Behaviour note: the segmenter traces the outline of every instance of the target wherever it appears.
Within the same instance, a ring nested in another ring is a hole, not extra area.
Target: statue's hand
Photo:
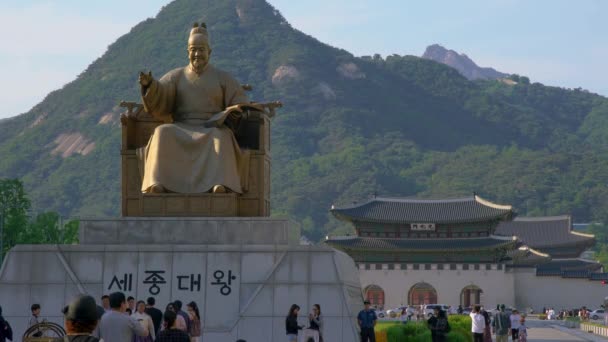
[[[152,82],[153,78],[150,70],[147,74],[144,72],[140,72],[139,77],[139,83],[140,83],[142,87],[147,88]]]

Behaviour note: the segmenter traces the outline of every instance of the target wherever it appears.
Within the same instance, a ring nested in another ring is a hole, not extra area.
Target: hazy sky
[[[331,45],[346,49],[358,56],[379,53],[384,56],[395,53],[402,54],[421,55],[427,45],[437,43],[466,54],[480,65],[493,67],[500,71],[527,75],[534,81],[565,87],[580,87],[608,96],[608,20],[608,0],[462,0],[458,1],[444,0],[305,0],[269,0],[294,27]],[[0,118],[17,115],[28,110],[43,99],[45,95],[72,80],[106,50],[107,46],[143,19],[154,16],[169,0],[115,0],[93,1],[71,0],[0,0],[0,71],[3,81],[0,85]]]

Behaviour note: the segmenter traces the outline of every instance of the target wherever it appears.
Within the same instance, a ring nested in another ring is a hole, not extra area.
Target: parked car
[[[605,315],[605,310],[603,309],[596,309],[598,310],[593,310],[589,315],[590,318],[594,320],[603,319],[604,319]]]
[[[465,315],[469,315],[472,311],[472,307],[465,307],[463,310],[462,314]]]
[[[449,308],[449,306],[444,304],[426,304],[424,308],[424,312],[425,316],[430,317],[433,315],[435,308],[437,308],[438,306],[439,309],[447,312],[447,311]]]

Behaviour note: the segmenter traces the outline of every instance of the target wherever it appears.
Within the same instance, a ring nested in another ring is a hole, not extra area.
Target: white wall
[[[364,265],[360,265],[359,272],[362,290],[371,284],[380,286],[385,291],[385,309],[393,308],[408,304],[408,293],[411,287],[418,283],[423,282],[430,284],[435,288],[439,303],[449,305],[459,305],[461,292],[466,286],[474,285],[482,289],[481,304],[492,308],[497,304],[515,305],[513,272],[497,269],[497,265],[492,265],[492,270],[485,270],[485,264],[480,265],[481,270],[474,270],[471,264],[469,270],[462,270],[462,265],[457,265],[457,270],[449,270],[449,264],[444,264],[444,270],[438,270],[434,263],[431,270],[424,270],[424,264],[420,265],[421,270],[414,270],[410,263],[405,270],[398,269],[388,270],[387,265],[383,265],[383,270],[364,270]],[[399,264],[394,266],[398,268]]]
[[[514,278],[516,298],[516,306],[520,308],[532,307],[537,313],[544,307],[553,307],[555,310],[577,308],[584,306],[591,309],[596,309],[602,304],[605,297],[608,296],[608,286],[602,285],[600,281],[591,281],[586,279],[564,278],[557,276],[536,276],[535,269],[522,268],[514,270]]]

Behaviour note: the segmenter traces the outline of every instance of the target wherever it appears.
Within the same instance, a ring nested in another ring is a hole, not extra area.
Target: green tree
[[[33,217],[29,217],[31,206],[30,202],[23,188],[22,182],[17,179],[0,179],[0,224],[3,224],[3,239],[1,252],[3,256],[9,249],[18,244],[70,244],[78,242],[78,230],[79,222],[75,220],[64,221],[57,212],[43,212]]]

